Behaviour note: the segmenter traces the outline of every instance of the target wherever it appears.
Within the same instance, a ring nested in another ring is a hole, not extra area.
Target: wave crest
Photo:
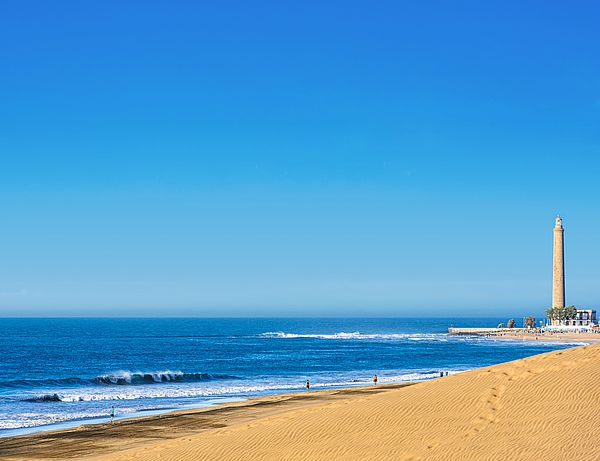
[[[331,334],[311,334],[289,333],[278,331],[280,332],[266,332],[259,335],[261,337],[270,338],[289,339],[302,338],[323,339],[346,340],[402,340],[423,341],[428,340],[447,341],[447,334],[443,333],[432,333],[428,334],[418,333],[413,334],[407,333],[383,333],[363,334],[358,331],[352,332],[339,332]]]
[[[103,375],[100,375],[90,379],[77,377],[65,378],[43,379],[21,379],[6,381],[0,381],[0,388],[30,388],[49,387],[53,388],[62,387],[96,386],[99,385],[132,385],[153,384],[175,382],[195,382],[224,379],[241,379],[235,376],[223,374],[191,373],[186,373],[179,371],[163,370],[165,371],[152,371],[148,372],[138,371],[118,371]]]
[[[46,394],[29,398],[23,399],[23,401],[28,402],[40,403],[55,402],[61,402],[62,400],[60,396],[58,394],[54,393],[55,394]]]
[[[240,379],[236,377],[222,374],[192,373],[186,373],[179,371],[165,370],[161,371],[144,372],[138,371],[134,372],[128,371],[119,371],[108,374],[95,377],[92,381],[98,384],[113,385],[134,385],[151,384],[175,382],[196,382],[217,379]]]

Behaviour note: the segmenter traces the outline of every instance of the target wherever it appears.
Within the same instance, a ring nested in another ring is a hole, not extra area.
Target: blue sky
[[[567,6],[561,2],[213,2],[46,2],[8,1],[0,7],[0,315],[510,315],[539,314],[550,303],[552,226],[557,212],[565,218],[567,303],[600,307],[600,243],[596,233],[600,225],[600,8],[590,1]]]

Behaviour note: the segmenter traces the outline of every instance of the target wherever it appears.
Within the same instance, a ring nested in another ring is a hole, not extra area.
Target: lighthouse
[[[552,303],[552,307],[557,308],[565,308],[565,285],[564,262],[564,230],[561,217],[558,215],[555,221],[555,226],[553,231],[554,235],[553,250],[553,280]]]

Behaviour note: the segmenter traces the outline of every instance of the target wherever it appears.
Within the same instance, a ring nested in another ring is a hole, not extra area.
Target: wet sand
[[[411,385],[411,383],[396,384],[325,390],[284,394],[253,398],[245,401],[229,403],[211,407],[178,411],[159,415],[119,420],[111,424],[87,424],[75,428],[41,432],[33,434],[6,438],[0,438],[0,460],[40,460],[77,459],[105,454],[110,459],[110,454],[127,449],[144,446],[149,443],[194,435],[213,429],[226,427],[281,413],[292,409],[309,408],[330,402],[351,399],[359,395],[370,395]]]

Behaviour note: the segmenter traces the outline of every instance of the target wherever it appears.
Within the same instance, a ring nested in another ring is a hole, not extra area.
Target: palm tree
[[[573,306],[561,307],[553,307],[545,310],[546,314],[551,321],[556,321],[560,324],[564,324],[565,321],[570,320],[575,318],[577,314],[577,307]]]
[[[525,327],[528,328],[535,328],[536,326],[536,321],[535,317],[531,316],[528,316],[525,320]]]

